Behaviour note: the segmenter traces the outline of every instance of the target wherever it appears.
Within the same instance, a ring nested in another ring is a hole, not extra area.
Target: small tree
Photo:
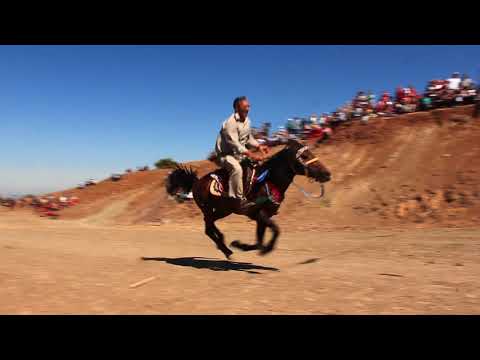
[[[155,164],[156,168],[160,169],[173,168],[177,166],[177,164],[173,159],[169,158],[159,159]]]

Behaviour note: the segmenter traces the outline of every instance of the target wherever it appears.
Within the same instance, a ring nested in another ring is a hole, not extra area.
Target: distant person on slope
[[[461,73],[456,72],[454,73],[453,73],[451,78],[448,79],[448,89],[451,90],[459,90],[461,81],[460,74]]]
[[[474,114],[474,118],[476,118],[480,117],[480,84],[477,89],[477,94],[475,98],[475,103]]]
[[[474,83],[472,79],[466,74],[464,74],[461,81],[460,85],[461,89],[465,89],[467,90],[474,89]]]

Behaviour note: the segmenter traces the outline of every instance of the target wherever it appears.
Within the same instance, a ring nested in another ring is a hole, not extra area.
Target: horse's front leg
[[[256,232],[257,238],[257,243],[256,245],[257,249],[261,249],[263,246],[263,242],[266,229],[267,225],[266,226],[265,222],[257,220],[257,228]]]
[[[278,226],[264,211],[260,211],[257,220],[259,224],[263,224],[263,231],[261,234],[261,240],[258,241],[257,245],[260,250],[260,255],[266,255],[274,249],[276,242],[280,234],[280,230]],[[265,246],[263,246],[263,236],[265,232],[266,226],[272,230],[272,237],[269,243]],[[258,235],[259,228],[257,228],[257,237]]]
[[[263,246],[263,241],[266,228],[265,222],[256,220],[257,222],[257,227],[256,232],[257,236],[257,240],[256,244],[246,244],[236,240],[231,243],[231,246],[235,247],[243,251],[251,251],[261,249]]]

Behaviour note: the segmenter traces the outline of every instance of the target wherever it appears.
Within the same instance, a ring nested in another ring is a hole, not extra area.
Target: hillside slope
[[[288,191],[277,218],[279,222],[293,228],[319,229],[333,227],[430,226],[467,226],[477,224],[480,217],[480,188],[477,180],[480,170],[480,120],[471,119],[472,105],[458,108],[437,110],[431,112],[410,114],[391,119],[373,119],[366,125],[356,122],[346,124],[337,129],[332,139],[314,148],[314,152],[331,171],[334,179],[326,185],[327,192],[326,197],[320,201],[307,198],[293,186]],[[79,219],[112,222],[123,224],[170,223],[184,224],[202,222],[201,213],[192,202],[179,204],[168,198],[163,186],[168,170],[154,170],[129,174],[119,182],[104,181],[95,186],[84,189],[72,189],[57,193],[79,196],[81,202],[78,206],[63,210],[60,215],[65,219]],[[214,165],[206,160],[189,163],[202,175],[214,169]],[[318,184],[311,184],[302,177],[297,177],[295,182],[310,192],[318,191]],[[238,222],[246,220],[234,215],[226,222]]]

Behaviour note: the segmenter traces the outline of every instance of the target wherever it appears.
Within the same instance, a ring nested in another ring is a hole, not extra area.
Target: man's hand
[[[268,146],[264,145],[259,145],[258,150],[259,148],[259,150],[263,155],[267,155],[269,153],[269,149]]]
[[[263,160],[263,156],[260,154],[249,151],[248,151],[243,154],[245,155],[249,158],[254,161],[261,161]]]

